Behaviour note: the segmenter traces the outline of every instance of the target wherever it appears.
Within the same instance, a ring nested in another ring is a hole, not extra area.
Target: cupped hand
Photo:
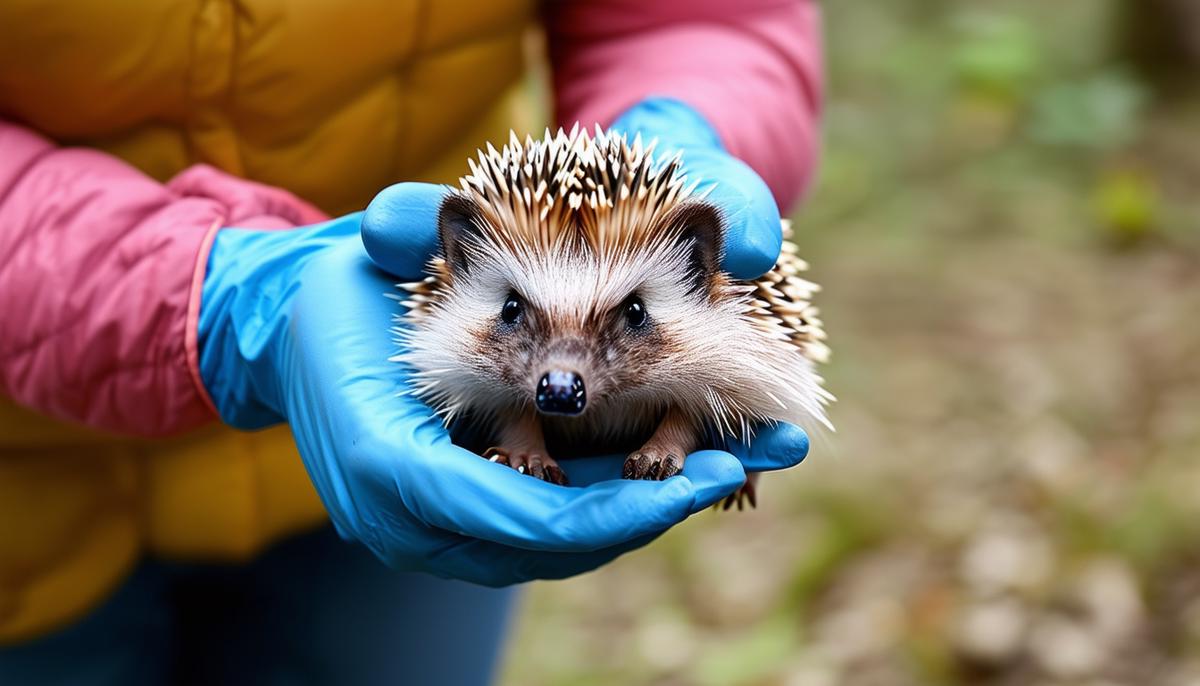
[[[388,276],[369,259],[359,233],[361,215],[288,231],[223,229],[214,243],[203,288],[199,333],[201,375],[224,421],[247,430],[286,420],[309,474],[339,533],[367,545],[379,558],[398,568],[419,570],[493,586],[580,574],[646,543],[680,521],[735,491],[746,477],[739,456],[790,465],[803,456],[786,427],[764,434],[740,455],[709,450],[691,457],[682,475],[663,482],[620,481],[620,457],[582,460],[565,465],[575,486],[560,487],[522,475],[458,447],[428,406],[407,393],[410,384],[401,366],[388,361],[396,347],[390,329],[399,306],[389,297],[397,278],[417,278],[420,270]],[[373,203],[363,229],[386,220],[389,247],[422,264],[435,243],[433,217],[441,189],[411,185],[412,195],[392,190]]]

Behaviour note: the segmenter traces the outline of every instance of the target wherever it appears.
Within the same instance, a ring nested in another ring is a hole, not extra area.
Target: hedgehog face
[[[448,287],[421,322],[421,336],[412,336],[408,346],[425,352],[417,366],[428,371],[434,352],[443,358],[432,367],[458,370],[453,380],[438,377],[433,393],[445,393],[442,405],[500,409],[516,402],[546,415],[574,417],[629,403],[659,405],[690,378],[687,360],[695,360],[695,349],[686,351],[691,330],[721,311],[715,290],[723,281],[717,270],[721,220],[715,208],[700,202],[682,203],[665,213],[658,237],[635,249],[609,250],[588,242],[582,234],[560,231],[564,239],[544,250],[496,240],[472,203],[453,195],[441,212],[440,231]]]

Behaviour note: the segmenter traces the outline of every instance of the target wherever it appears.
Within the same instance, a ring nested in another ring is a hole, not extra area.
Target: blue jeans
[[[247,565],[182,565],[146,560],[102,606],[73,626],[26,644],[0,648],[0,684],[7,686],[70,684],[256,684],[394,684],[481,685],[492,681],[516,596],[515,589],[490,589],[420,574],[391,572],[362,548],[342,542],[330,528],[283,542]]]

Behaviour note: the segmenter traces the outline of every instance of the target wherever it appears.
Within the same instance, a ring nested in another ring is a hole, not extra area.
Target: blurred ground
[[[532,586],[506,662],[505,684],[727,684],[807,686],[1200,684],[1200,208],[1200,78],[1167,89],[1129,61],[1119,3],[1094,0],[960,2],[840,0],[826,3],[830,84],[825,155],[819,184],[796,218],[801,249],[825,289],[820,300],[836,357],[826,376],[840,400],[832,412],[838,433],[817,441],[805,465],[764,479],[759,511],[700,514],[651,546],[588,576]]]

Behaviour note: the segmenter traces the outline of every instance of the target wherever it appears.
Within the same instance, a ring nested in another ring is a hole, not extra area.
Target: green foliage
[[[1002,100],[1019,101],[1034,81],[1042,61],[1036,33],[1028,20],[1018,15],[969,11],[957,17],[955,37],[956,43],[951,52],[951,62],[955,72],[968,90]]]

